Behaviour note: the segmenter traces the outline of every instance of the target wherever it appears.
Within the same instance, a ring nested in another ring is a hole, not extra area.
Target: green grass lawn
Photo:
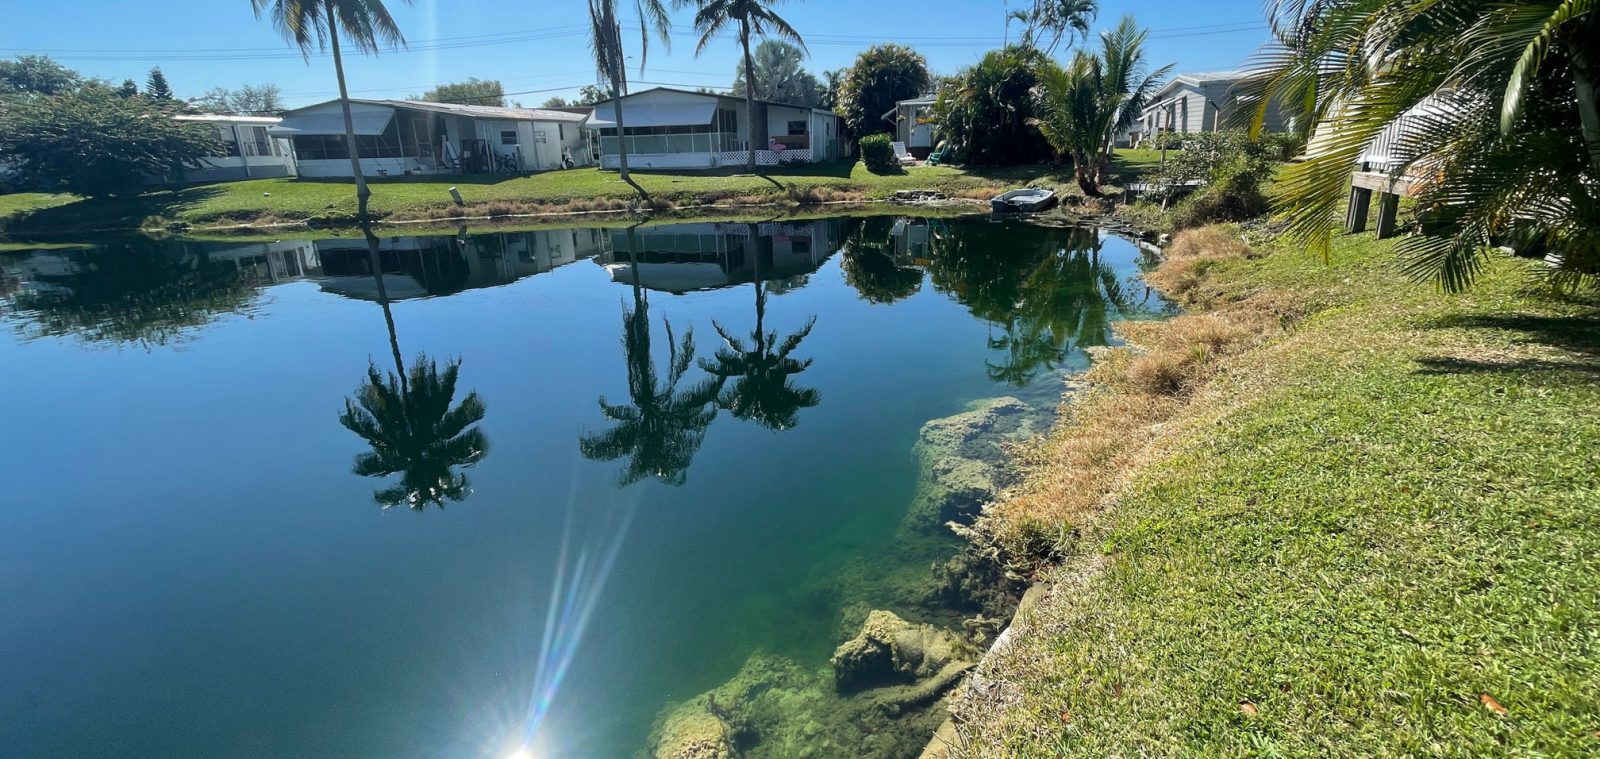
[[[1471,293],[1449,297],[1404,281],[1395,268],[1392,244],[1363,236],[1343,238],[1328,266],[1296,250],[1222,264],[1211,276],[1226,291],[1288,290],[1319,309],[1287,334],[1237,360],[1197,402],[1200,411],[1089,532],[1105,567],[1076,590],[1051,594],[997,669],[1018,700],[973,726],[983,756],[1512,756],[1600,754],[1600,386],[1600,302],[1564,302],[1533,291],[1534,264],[1501,260]]]
[[[265,220],[339,219],[353,217],[356,207],[352,181],[296,179],[262,179],[155,189],[131,199],[87,200],[72,196],[31,193],[0,195],[0,221],[11,234],[72,232],[86,230],[164,226],[172,221],[199,226]],[[954,193],[980,194],[996,188],[1035,184],[1051,185],[1076,193],[1070,171],[1042,165],[988,169],[918,166],[890,175],[872,175],[862,164],[841,162],[776,168],[761,175],[635,172],[634,177],[654,196],[681,207],[737,199],[759,202],[790,202],[791,196],[818,189],[878,200],[902,189],[931,189]],[[447,188],[456,186],[467,204],[479,206],[496,203],[554,206],[633,197],[633,191],[614,173],[588,168],[511,178],[489,175],[390,178],[371,181],[373,213],[381,217],[417,218],[446,211],[453,205]],[[1131,176],[1148,166],[1147,151],[1124,151],[1113,168],[1115,177]]]

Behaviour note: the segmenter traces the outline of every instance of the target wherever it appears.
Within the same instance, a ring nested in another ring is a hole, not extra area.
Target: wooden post
[[[1370,208],[1372,190],[1353,185],[1348,205],[1346,225],[1348,232],[1353,234],[1365,231]]]
[[[1376,234],[1379,239],[1385,239],[1394,236],[1396,232],[1399,195],[1394,193],[1380,193]]]

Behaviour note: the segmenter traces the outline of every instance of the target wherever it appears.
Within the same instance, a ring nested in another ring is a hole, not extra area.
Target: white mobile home
[[[351,100],[352,118],[363,173],[368,177],[459,172],[493,172],[526,173],[560,168],[568,157],[575,166],[589,163],[580,125],[585,116],[565,111],[464,105],[400,100]],[[268,129],[270,133],[291,139],[301,177],[347,177],[351,175],[342,110],[337,100],[285,112],[281,123]]]
[[[268,130],[280,122],[278,117],[212,114],[175,115],[177,121],[203,124],[212,129],[213,137],[224,146],[220,154],[202,159],[203,168],[186,170],[179,180],[186,182],[227,181],[256,178],[288,177],[296,174],[294,154],[288,140],[270,135]]]
[[[1147,137],[1163,131],[1184,134],[1215,131],[1227,127],[1241,104],[1233,88],[1246,76],[1243,71],[1180,73],[1158,90],[1142,113],[1140,124],[1133,131]],[[1263,131],[1272,132],[1283,131],[1286,126],[1278,107],[1268,108]]]
[[[828,110],[756,100],[753,124],[747,123],[746,104],[743,98],[658,87],[625,96],[621,105],[625,135],[617,135],[615,99],[597,103],[583,126],[598,136],[600,164],[603,169],[618,169],[619,140],[626,140],[630,169],[705,169],[746,164],[751,138],[754,134],[758,165],[798,162],[813,163],[840,157],[840,117]]]

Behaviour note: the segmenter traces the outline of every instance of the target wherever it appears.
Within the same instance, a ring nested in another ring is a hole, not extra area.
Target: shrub
[[[1265,212],[1268,206],[1262,187],[1272,175],[1284,148],[1282,144],[1250,139],[1246,133],[1238,131],[1196,133],[1188,135],[1184,150],[1168,158],[1155,180],[1157,187],[1169,188],[1165,193],[1158,191],[1155,197],[1165,199],[1184,185],[1198,180],[1205,183],[1204,187],[1182,203],[1172,216],[1172,227],[1181,229],[1209,223],[1244,220]]]
[[[998,165],[1036,162],[1054,157],[1055,151],[1032,122],[1038,114],[1035,92],[1040,82],[1039,72],[1050,60],[1045,54],[1031,47],[1009,46],[988,53],[976,64],[962,71],[944,87],[933,109],[941,134],[952,143],[961,159],[968,163]]]
[[[899,164],[895,157],[890,136],[886,134],[874,134],[862,138],[859,143],[862,159],[870,172],[877,174],[885,174],[892,173],[898,170]]]

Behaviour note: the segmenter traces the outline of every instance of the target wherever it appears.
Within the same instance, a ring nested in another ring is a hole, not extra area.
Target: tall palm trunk
[[[750,27],[747,19],[740,19],[740,41],[742,45],[746,87],[746,127],[748,138],[747,170],[751,173],[756,173],[756,146],[754,128],[755,99],[754,92],[756,84],[749,40]]]
[[[1581,131],[1592,167],[1596,172],[1600,174],[1600,102],[1597,102],[1597,90],[1594,64],[1585,52],[1580,50],[1573,55],[1572,67]]]
[[[645,200],[649,199],[648,193],[631,177],[628,162],[628,150],[626,146],[623,107],[623,102],[627,88],[625,70],[621,61],[613,59],[610,63],[612,86],[612,100],[618,140],[618,162],[620,178],[629,185]]]
[[[357,220],[362,223],[368,222],[368,207],[371,192],[365,180],[360,164],[359,151],[354,134],[353,119],[343,67],[337,22],[333,4],[330,2],[325,4],[331,47],[339,90],[339,99],[342,110],[347,150],[357,191],[358,209]]]

